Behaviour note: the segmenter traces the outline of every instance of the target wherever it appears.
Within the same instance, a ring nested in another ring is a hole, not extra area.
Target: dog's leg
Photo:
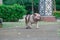
[[[31,27],[31,23],[28,23],[26,29],[31,29],[32,25]]]
[[[32,25],[30,21],[29,24],[28,24],[31,29]]]
[[[37,21],[36,26],[36,28],[39,28],[38,23]]]

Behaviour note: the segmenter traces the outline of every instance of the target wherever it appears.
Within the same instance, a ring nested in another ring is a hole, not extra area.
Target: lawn
[[[1,27],[5,28],[9,28],[18,27],[25,27],[25,22],[23,21],[21,22],[5,22],[1,23],[4,25]],[[56,24],[60,24],[60,22],[39,22],[40,25],[47,25]]]

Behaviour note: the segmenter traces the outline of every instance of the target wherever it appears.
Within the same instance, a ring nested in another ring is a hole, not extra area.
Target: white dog
[[[39,28],[38,25],[38,21],[42,20],[41,19],[41,18],[40,14],[36,13],[35,13],[31,15],[30,14],[26,15],[25,19],[26,27],[27,25],[26,29],[31,28],[33,23],[35,23],[37,28]]]

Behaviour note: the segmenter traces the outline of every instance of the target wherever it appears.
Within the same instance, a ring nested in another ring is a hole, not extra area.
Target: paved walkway
[[[41,25],[39,29],[37,29],[34,27],[31,29],[26,29],[21,27],[20,29],[20,27],[10,28],[0,28],[0,40],[60,40],[60,32],[59,34],[60,31],[57,30],[60,29],[60,24],[51,24],[49,25]]]

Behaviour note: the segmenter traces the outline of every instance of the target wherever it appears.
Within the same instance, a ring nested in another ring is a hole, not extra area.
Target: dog
[[[41,19],[41,18],[40,14],[36,13],[33,14],[29,15],[31,14],[26,15],[25,19],[25,23],[27,27],[25,28],[27,29],[31,29],[32,28],[32,24],[36,24],[36,28],[40,28],[38,26],[38,21],[42,20]]]

